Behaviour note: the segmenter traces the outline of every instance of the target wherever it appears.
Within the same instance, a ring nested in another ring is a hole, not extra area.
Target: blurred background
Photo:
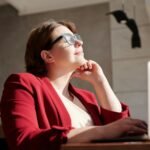
[[[54,0],[4,0],[0,0],[0,96],[2,95],[3,85],[7,77],[12,73],[23,72],[25,71],[24,56],[27,39],[30,31],[38,24],[49,19],[62,20],[71,20],[77,25],[78,31],[82,37],[84,42],[84,51],[87,59],[92,59],[98,62],[102,67],[106,76],[108,79],[113,89],[121,101],[129,105],[132,117],[147,120],[147,63],[150,59],[150,0]],[[133,48],[131,46],[131,36],[132,34],[125,24],[118,23],[112,15],[105,15],[110,11],[122,10],[131,18],[135,20],[138,28],[141,40],[141,47]],[[73,83],[77,86],[88,89],[94,92],[91,85],[74,79]]]

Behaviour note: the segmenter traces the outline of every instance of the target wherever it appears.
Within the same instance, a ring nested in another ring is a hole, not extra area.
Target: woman
[[[112,90],[100,66],[94,61],[85,59],[82,46],[83,42],[80,36],[76,32],[76,28],[73,23],[65,21],[48,21],[33,29],[29,37],[27,44],[25,58],[27,73],[12,74],[5,83],[1,104],[1,114],[3,127],[10,150],[39,150],[43,149],[47,150],[51,149],[58,150],[62,143],[77,142],[90,142],[91,140],[98,139],[116,138],[130,133],[141,134],[146,133],[146,126],[144,122],[136,119],[128,118],[129,112],[127,106],[119,102],[119,101]],[[70,80],[74,77],[82,79],[80,80],[85,80],[92,84],[96,92],[100,105],[99,107],[94,95],[88,91],[74,87],[70,84]]]

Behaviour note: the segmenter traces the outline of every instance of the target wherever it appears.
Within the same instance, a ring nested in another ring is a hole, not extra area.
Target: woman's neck
[[[57,70],[56,72],[52,71],[54,72],[49,72],[48,75],[48,77],[51,83],[54,87],[59,92],[64,96],[68,98],[71,98],[70,92],[69,92],[68,88],[72,73],[74,72],[72,71],[66,73],[63,71],[58,72]]]

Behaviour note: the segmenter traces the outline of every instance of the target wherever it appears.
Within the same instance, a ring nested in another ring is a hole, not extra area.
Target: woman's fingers
[[[127,133],[127,135],[140,135],[148,133],[147,132],[147,130],[143,128],[137,126],[133,126]]]
[[[93,66],[92,65],[92,61],[90,59],[87,63],[89,69],[91,70]]]
[[[72,77],[76,77],[82,80],[88,81],[88,82],[92,84],[98,79],[102,77],[100,76],[104,74],[100,74],[103,72],[101,71],[99,65],[95,62],[91,60],[85,60],[87,61],[83,63],[85,64],[82,64],[76,71],[78,72],[75,72],[72,76]]]
[[[112,124],[112,125],[117,126],[118,130],[118,132],[119,132],[121,133],[122,131],[122,135],[134,135],[138,134],[136,135],[146,134],[147,132],[147,125],[144,121],[137,119],[128,118],[124,118],[124,119],[119,120],[113,123]]]
[[[106,139],[108,136],[108,138],[112,137],[113,138],[122,136],[137,135],[143,135],[147,133],[147,127],[145,122],[137,119],[127,118],[123,118],[125,119],[121,119],[106,125],[104,125],[104,129],[106,133]]]
[[[145,129],[147,129],[147,123],[144,121],[137,119],[131,119],[133,123],[134,124],[138,127]]]
[[[127,118],[129,119],[126,119],[124,123],[126,124],[126,134],[129,135],[127,134],[131,135],[129,134],[135,134],[133,135],[138,134],[146,134],[147,132],[147,125],[144,121],[137,119]]]
[[[93,66],[93,62],[92,64],[93,61],[89,60],[87,61],[82,65],[80,67],[81,70],[91,70]]]
[[[142,121],[138,123],[137,126],[144,129],[147,129],[147,124],[143,121]]]
[[[84,64],[80,66],[80,68],[82,71],[88,69],[88,67],[87,62],[85,63]]]

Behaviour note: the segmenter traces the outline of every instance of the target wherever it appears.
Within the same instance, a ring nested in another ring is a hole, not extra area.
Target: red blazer
[[[1,103],[1,113],[2,123],[5,135],[9,146],[11,150],[56,150],[60,149],[60,144],[67,142],[67,136],[68,131],[72,129],[71,124],[71,120],[67,111],[59,97],[54,89],[50,83],[48,77],[41,77],[35,76],[29,73],[12,74],[6,81],[4,87]],[[98,106],[95,96],[91,93],[85,90],[76,88],[71,85],[70,84],[69,89],[84,105],[91,116],[95,125],[103,125],[124,117],[127,117],[129,113],[127,105],[122,104],[123,111],[120,113],[110,111],[102,108]]]

